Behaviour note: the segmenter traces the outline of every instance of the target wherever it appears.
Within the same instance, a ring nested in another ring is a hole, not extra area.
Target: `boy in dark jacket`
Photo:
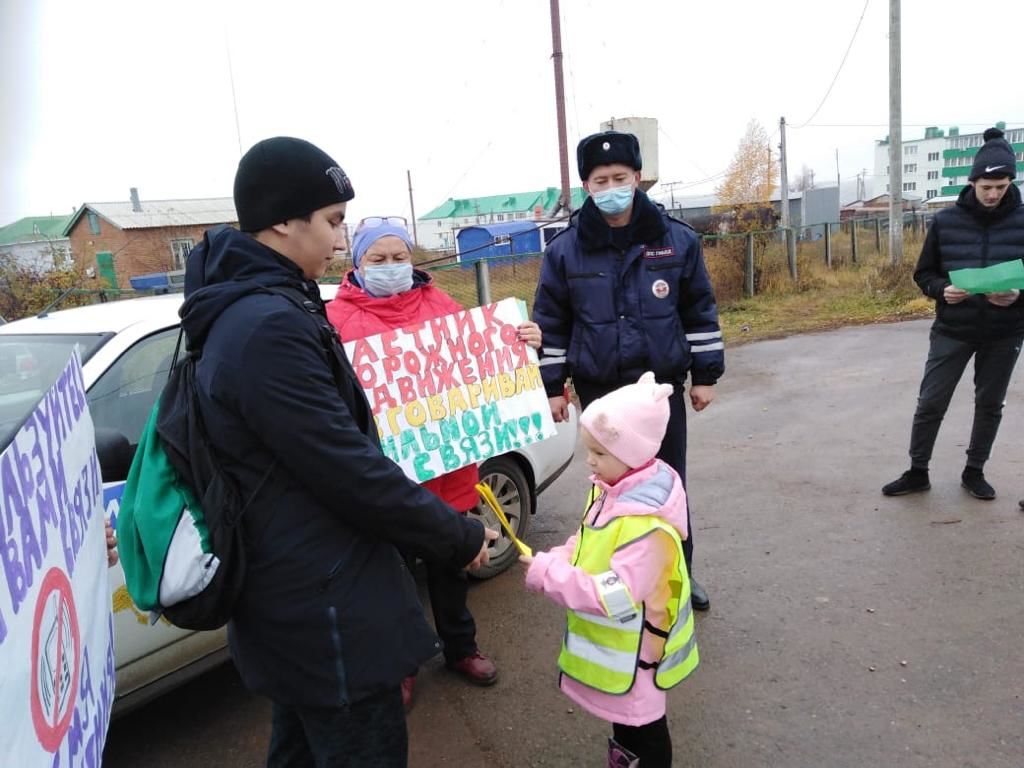
[[[931,330],[929,351],[912,428],[910,446],[911,468],[899,478],[883,487],[882,493],[891,497],[930,489],[928,467],[936,437],[954,391],[970,359],[974,357],[975,408],[972,432],[961,484],[971,496],[984,500],[995,499],[995,491],[982,474],[1000,424],[1004,400],[1024,337],[1024,300],[1019,289],[973,296],[951,284],[950,270],[984,267],[1021,258],[1024,253],[1024,215],[1019,188],[1012,183],[1016,173],[1016,155],[999,129],[993,128],[984,132],[985,143],[978,151],[969,176],[969,185],[962,191],[955,206],[937,212],[925,241],[913,279],[925,294],[936,301],[936,317]]]
[[[714,385],[724,371],[724,351],[714,294],[704,263],[699,237],[688,225],[671,218],[639,188],[642,161],[638,140],[633,134],[609,131],[585,137],[577,147],[578,171],[589,196],[564,231],[552,240],[545,253],[532,316],[544,333],[540,364],[555,422],[568,418],[562,389],[569,375],[584,408],[599,397],[637,380],[647,370],[653,371],[658,382],[673,384],[669,424],[658,456],[686,480],[686,428],[683,388],[688,373],[691,379],[690,402],[695,411],[701,411],[714,400]],[[705,611],[710,605],[704,589],[691,578],[693,608]],[[692,570],[692,534],[683,542],[687,565]]]
[[[412,579],[397,549],[459,567],[476,567],[486,561],[485,530],[409,480],[380,450],[370,408],[328,322],[316,283],[341,243],[346,204],[354,195],[350,182],[336,162],[310,143],[280,136],[258,143],[241,158],[235,180],[234,197],[241,232],[226,226],[210,230],[188,257],[182,321],[191,349],[201,351],[196,376],[199,403],[213,451],[248,503],[244,520],[247,566],[244,590],[227,629],[232,655],[247,687],[273,700],[273,721],[267,766],[407,765],[407,737],[399,683],[441,647],[424,618]]]

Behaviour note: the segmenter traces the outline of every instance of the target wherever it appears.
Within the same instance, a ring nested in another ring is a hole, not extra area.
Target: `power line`
[[[801,127],[824,128],[888,128],[889,123],[829,124],[806,123]],[[954,127],[992,127],[992,122],[974,123],[958,122],[960,123],[954,123]],[[917,124],[903,123],[902,126],[906,128],[925,128],[936,127],[935,123],[921,124]],[[1010,120],[1005,122],[1008,124],[1013,124],[1024,123],[1024,120]]]
[[[812,114],[803,124],[789,126],[794,129],[799,129],[809,124],[822,108],[829,96],[846,62],[853,44],[856,38],[867,10],[870,0],[865,0],[863,9],[852,36],[838,68],[825,94]]]

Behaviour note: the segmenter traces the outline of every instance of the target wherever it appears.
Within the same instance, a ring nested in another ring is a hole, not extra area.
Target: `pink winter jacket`
[[[595,478],[590,479],[606,494],[592,505],[586,516],[586,523],[603,525],[611,518],[628,515],[655,515],[675,527],[681,538],[686,539],[687,515],[685,494],[678,474],[661,460],[654,461],[628,474],[610,486]],[[675,546],[666,533],[656,532],[621,550],[612,557],[611,568],[627,586],[636,604],[644,601],[647,621],[655,627],[668,630],[667,603],[670,595],[668,576],[673,561]],[[662,717],[666,710],[666,693],[654,685],[654,669],[638,669],[633,687],[626,694],[614,695],[603,693],[561,674],[560,689],[572,700],[594,715],[610,722],[633,726],[644,725]],[[564,545],[536,554],[526,576],[527,589],[542,592],[555,602],[569,609],[606,616],[592,577],[571,564],[576,542],[575,534]],[[650,663],[660,659],[665,640],[645,630],[641,642],[641,659]]]

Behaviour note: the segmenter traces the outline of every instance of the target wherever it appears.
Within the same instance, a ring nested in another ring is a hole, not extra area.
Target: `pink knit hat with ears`
[[[583,427],[614,456],[631,468],[640,467],[655,457],[659,450],[667,428],[670,413],[669,398],[673,391],[673,385],[656,383],[654,373],[648,372],[642,375],[636,384],[626,385],[592,402],[583,412],[580,419]]]

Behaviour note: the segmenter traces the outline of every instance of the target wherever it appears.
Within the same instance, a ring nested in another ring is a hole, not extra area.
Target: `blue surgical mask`
[[[634,189],[632,184],[607,189],[592,195],[595,204],[601,212],[610,215],[616,215],[624,212],[631,206],[634,196]]]
[[[410,290],[413,283],[413,267],[411,262],[397,262],[397,263],[374,265],[367,265],[362,278],[363,285],[367,292],[376,297],[386,297]]]

